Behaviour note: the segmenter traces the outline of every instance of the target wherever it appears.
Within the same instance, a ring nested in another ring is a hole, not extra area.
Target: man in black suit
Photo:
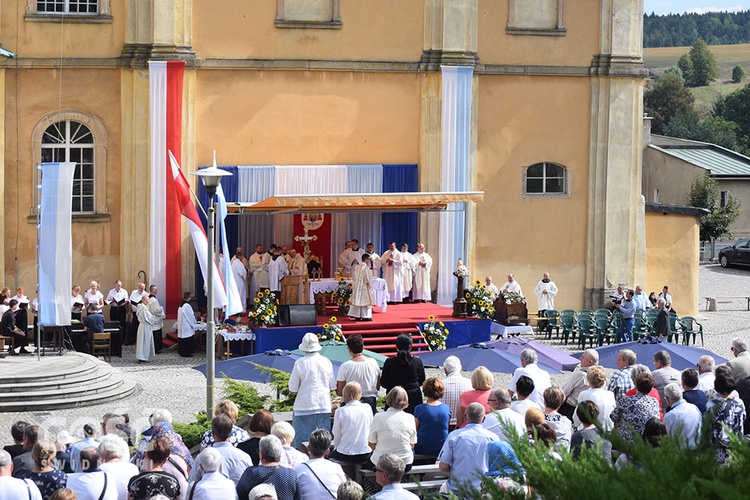
[[[663,298],[659,298],[657,302],[657,306],[659,309],[655,325],[655,332],[657,336],[661,339],[665,337],[669,337],[671,332],[670,327],[670,323],[669,312],[666,306],[666,300]]]
[[[12,299],[8,304],[10,308],[2,316],[0,320],[0,335],[13,338],[13,345],[9,347],[9,354],[14,355],[16,347],[21,347],[19,354],[28,354],[29,352],[25,348],[28,344],[28,340],[26,334],[16,326],[15,319],[15,313],[18,308],[18,302],[16,299]]]

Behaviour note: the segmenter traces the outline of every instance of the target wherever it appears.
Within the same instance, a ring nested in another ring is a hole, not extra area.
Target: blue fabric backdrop
[[[403,243],[408,243],[411,252],[415,250],[418,233],[418,213],[383,213],[382,218],[381,243],[381,254],[387,249],[390,241],[395,241],[399,250]],[[418,192],[418,165],[383,165],[383,193],[412,192]]]

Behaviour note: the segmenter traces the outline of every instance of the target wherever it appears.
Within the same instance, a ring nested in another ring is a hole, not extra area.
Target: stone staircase
[[[0,377],[0,412],[36,411],[84,406],[99,404],[123,398],[133,394],[137,388],[137,384],[124,373],[105,362],[86,354],[74,352],[67,352],[62,356],[46,355],[38,362],[36,356],[23,355],[8,357],[1,360],[3,367]]]

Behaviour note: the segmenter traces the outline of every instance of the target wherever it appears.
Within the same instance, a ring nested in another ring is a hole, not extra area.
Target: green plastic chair
[[[598,344],[598,335],[594,319],[589,315],[584,315],[577,317],[579,340],[578,344],[582,349],[586,349],[587,340],[591,347],[594,347],[594,344]]]
[[[573,315],[574,317],[577,315],[577,311],[573,309],[565,309],[560,311],[561,316],[567,314]]]
[[[674,311],[669,311],[670,329],[670,334],[667,340],[668,342],[672,342],[674,338],[674,343],[679,343],[679,337],[682,333],[682,327],[681,329],[680,319]]]
[[[612,311],[608,309],[604,308],[600,308],[596,310],[595,310],[594,314],[596,315],[599,314],[603,314],[609,317],[611,317]]]
[[[594,313],[594,311],[590,309],[581,309],[577,312],[577,316],[580,318],[583,315],[589,315],[587,316],[593,317]]]
[[[684,316],[678,320],[682,328],[683,342],[686,346],[690,344],[690,337],[692,334],[694,346],[696,343],[698,333],[701,338],[702,346],[704,345],[703,328],[701,324],[693,317],[688,316]]]
[[[549,309],[545,311],[544,315],[547,321],[546,330],[547,335],[547,339],[551,339],[552,331],[554,328],[557,338],[561,337],[560,336],[560,329],[562,325],[559,320],[560,316],[560,312],[553,309]]]
[[[575,315],[567,312],[562,311],[560,315],[560,321],[562,325],[562,335],[564,343],[566,344],[570,341],[575,341],[576,334],[577,330],[577,321]]]
[[[653,330],[649,324],[648,319],[644,311],[638,309],[634,317],[634,326],[633,330],[634,336],[634,340],[638,340],[642,338],[647,337],[653,334]]]

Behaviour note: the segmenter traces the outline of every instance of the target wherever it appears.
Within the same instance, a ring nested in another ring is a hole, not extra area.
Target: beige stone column
[[[442,106],[440,65],[473,66],[477,65],[478,0],[425,0],[424,15],[423,50],[421,65],[423,72],[421,103],[421,125],[419,175],[421,191],[440,191],[441,181],[441,156],[442,138],[441,134]],[[419,238],[432,257],[431,284],[436,289],[440,259],[439,230],[440,215],[436,213],[421,214]],[[476,188],[477,92],[478,77],[474,74],[472,99],[470,163],[470,185],[472,189]],[[472,205],[467,208],[467,244],[468,254],[467,265],[473,269],[476,210]]]
[[[641,144],[643,99],[642,28],[642,0],[607,0],[602,3],[600,41],[601,53],[595,57],[592,64],[588,223],[586,263],[586,285],[584,303],[586,307],[599,307],[612,289],[622,282],[632,286],[645,281],[645,204],[641,193],[642,163]]]
[[[5,128],[4,124],[0,129],[0,143],[3,147],[0,148],[0,193],[5,193],[5,145],[6,139]],[[0,233],[0,276],[4,276],[4,283],[12,283],[13,275],[6,275],[5,260],[5,232],[3,229]],[[4,96],[0,102],[0,123],[5,124],[5,93],[6,71],[4,67],[0,67],[0,95]],[[5,213],[6,209],[0,210],[0,228],[5,228]]]

